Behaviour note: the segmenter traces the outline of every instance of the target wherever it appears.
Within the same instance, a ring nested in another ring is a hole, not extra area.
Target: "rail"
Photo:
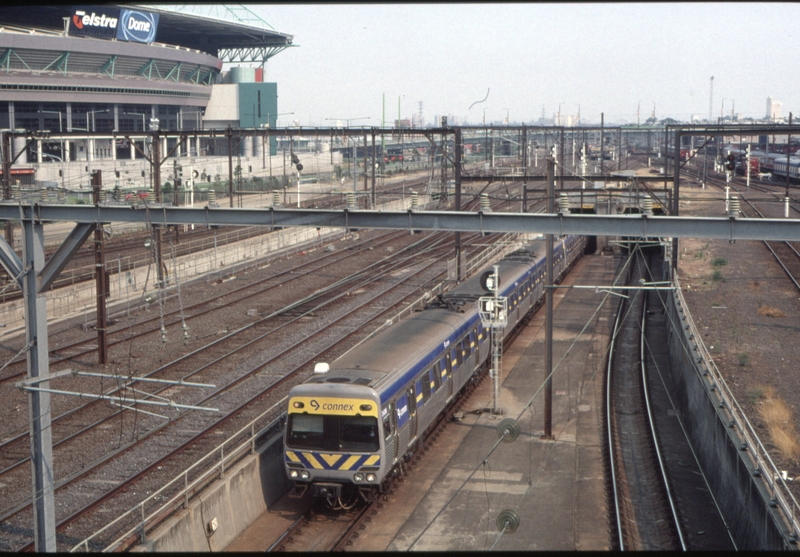
[[[800,535],[800,506],[786,484],[783,476],[777,468],[746,415],[729,388],[703,341],[702,337],[688,311],[688,306],[683,298],[679,279],[675,277],[675,293],[678,310],[686,324],[688,336],[692,336],[700,356],[695,362],[707,369],[702,374],[708,378],[708,382],[704,382],[709,390],[715,389],[730,417],[729,426],[738,430],[744,441],[743,449],[747,449],[754,466],[754,475],[760,476],[770,497],[770,505],[780,510],[781,515],[790,533],[789,540],[796,543]]]

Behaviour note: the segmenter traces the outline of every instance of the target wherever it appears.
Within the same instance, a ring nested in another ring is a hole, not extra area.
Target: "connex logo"
[[[130,10],[122,10],[120,16],[120,24],[117,29],[117,38],[121,40],[145,43],[152,43],[155,39],[156,32],[158,21],[158,15],[146,12],[142,12]]]

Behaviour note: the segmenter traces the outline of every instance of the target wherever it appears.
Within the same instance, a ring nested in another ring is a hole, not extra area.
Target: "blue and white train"
[[[348,508],[359,497],[372,502],[384,489],[388,481],[415,452],[438,416],[451,405],[468,382],[490,364],[491,344],[488,332],[481,324],[477,299],[487,293],[480,287],[480,272],[440,297],[437,302],[386,329],[328,365],[321,365],[311,378],[291,389],[288,398],[287,421],[284,433],[284,461],[287,474],[295,484],[295,494],[304,493],[310,487],[314,496],[324,498],[333,508]],[[508,297],[508,321],[503,335],[508,335],[526,314],[544,297],[545,251],[544,240],[535,240],[526,250],[513,253],[498,263],[502,296]],[[554,248],[554,277],[560,277],[585,250],[586,238],[579,236],[566,236],[556,240]]]

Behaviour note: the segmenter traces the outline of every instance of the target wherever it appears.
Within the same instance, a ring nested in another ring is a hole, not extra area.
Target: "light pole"
[[[91,161],[94,155],[95,146],[94,139],[89,138],[91,139],[87,139],[87,163],[88,171],[91,178]],[[92,125],[92,132],[96,132],[96,120],[95,113],[107,113],[110,111],[107,109],[101,109],[103,110],[88,111],[86,112],[87,116],[87,127],[88,129],[89,118],[91,115]]]
[[[59,133],[63,133],[62,116],[60,111],[49,111],[39,110],[38,112],[42,114],[47,114],[45,113],[54,114],[58,114],[59,120]],[[64,141],[62,136],[60,139],[60,151],[62,166],[62,188],[63,186],[64,162],[63,158],[65,157],[64,149]]]
[[[506,111],[505,125],[508,126],[509,124],[509,109],[506,108],[502,109]]]
[[[141,116],[142,118],[142,132],[146,131],[146,120],[145,120],[147,115],[144,113],[138,113],[130,112],[132,113],[125,112],[122,114],[128,115],[132,115]]]
[[[557,125],[560,126],[561,126],[560,114],[561,108],[562,103],[560,102],[558,106],[558,113],[557,118],[558,122]]]
[[[353,192],[355,193],[357,189],[356,166],[356,142],[351,138],[353,145]],[[349,128],[351,121],[362,120],[370,119],[370,117],[359,117],[357,118],[325,118],[325,120],[334,121],[339,121],[344,120],[346,123],[346,127]]]
[[[102,110],[88,111],[86,112],[87,116],[87,128],[88,126],[88,119],[89,115],[91,115],[92,123],[92,132],[96,132],[96,118],[94,115],[97,113],[108,113],[109,111],[108,109],[104,109]]]
[[[262,125],[267,129],[273,129],[272,120],[273,115],[274,117],[276,121],[274,125],[277,125],[277,117],[285,115],[293,115],[293,112],[289,112],[285,113],[281,113],[272,115],[269,113],[267,113],[267,123]],[[262,140],[262,169],[264,169],[266,165],[266,157],[265,155],[266,151],[265,142],[268,141],[269,136],[267,136],[263,142]],[[270,160],[270,177],[272,176],[272,172],[271,157]],[[270,157],[272,156],[271,149],[270,145]]]
[[[578,126],[580,126],[580,105],[581,104],[577,103],[576,104],[578,108],[577,123]]]

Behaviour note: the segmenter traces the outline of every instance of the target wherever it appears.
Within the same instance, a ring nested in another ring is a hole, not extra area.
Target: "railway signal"
[[[735,168],[735,155],[731,153],[727,155],[727,160],[726,169],[732,172]]]
[[[502,332],[507,324],[507,297],[499,296],[499,290],[500,282],[498,265],[494,265],[492,271],[487,271],[480,276],[480,286],[492,296],[483,296],[479,298],[479,313],[483,326],[490,329],[491,333],[492,359],[492,364],[490,375],[493,381],[493,402],[492,413],[496,415],[500,413],[499,402],[499,381],[501,373],[501,360],[503,336]]]
[[[751,149],[749,143],[746,147],[746,187],[750,187],[750,176],[751,168],[750,159]]]

